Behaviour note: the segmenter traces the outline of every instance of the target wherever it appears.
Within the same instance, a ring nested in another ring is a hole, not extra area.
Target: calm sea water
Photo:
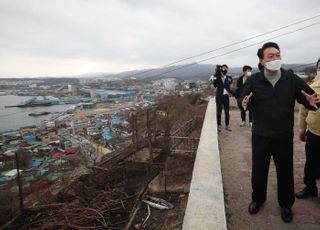
[[[36,125],[40,125],[42,121],[43,121],[57,114],[51,114],[44,116],[39,116],[35,117],[27,115],[30,113],[47,111],[48,112],[60,112],[65,111],[72,106],[71,104],[65,105],[57,105],[41,107],[33,107],[21,108],[15,107],[9,108],[5,108],[5,106],[10,105],[16,105],[29,99],[33,97],[18,96],[10,95],[0,96],[0,132],[16,129],[23,126]]]

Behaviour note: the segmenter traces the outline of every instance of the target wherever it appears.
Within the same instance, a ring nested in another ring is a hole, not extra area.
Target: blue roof
[[[96,126],[98,127],[102,127],[103,126],[103,122],[96,122]]]
[[[34,134],[28,134],[30,135],[25,135],[21,138],[24,140],[28,142],[35,141],[36,139],[36,135]]]
[[[42,163],[42,161],[38,160],[34,160],[33,162],[32,160],[31,167],[39,167]]]
[[[111,140],[112,138],[111,134],[110,129],[111,128],[107,127],[103,129],[103,131],[102,135],[105,140]]]
[[[50,169],[43,169],[41,170],[40,171],[40,175],[42,175],[46,174],[49,170]]]
[[[112,125],[120,124],[121,122],[121,117],[117,116],[113,116],[111,121]]]

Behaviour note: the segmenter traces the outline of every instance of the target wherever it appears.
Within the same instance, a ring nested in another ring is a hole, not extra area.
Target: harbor
[[[94,100],[93,98],[75,98],[71,97],[65,98],[58,99],[60,98],[55,98],[47,99],[49,98],[40,99],[36,97],[34,97],[32,98],[27,100],[16,105],[6,105],[5,108],[18,107],[20,108],[33,107],[48,106],[66,104],[73,104],[90,102]]]
[[[49,119],[57,115],[58,113],[68,111],[72,106],[72,104],[65,104],[49,106],[41,107],[23,107],[25,108],[17,107],[12,107],[6,108],[5,106],[9,105],[18,104],[24,101],[31,99],[33,97],[23,96],[10,95],[1,96],[0,105],[0,120],[1,124],[0,128],[0,132],[8,131],[17,129],[21,127],[35,125],[40,125],[44,120]],[[39,113],[44,111],[51,113],[45,116],[29,116],[30,113]]]

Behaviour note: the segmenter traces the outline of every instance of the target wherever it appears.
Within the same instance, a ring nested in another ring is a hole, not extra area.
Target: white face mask
[[[265,68],[271,71],[275,71],[280,70],[281,66],[281,60],[274,60],[272,61],[266,62],[265,64]]]
[[[251,72],[247,72],[246,75],[248,77],[250,77],[252,73]]]

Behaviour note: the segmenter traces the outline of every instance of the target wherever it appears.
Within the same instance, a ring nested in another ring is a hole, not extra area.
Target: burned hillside
[[[90,165],[83,166],[77,175],[69,173],[57,189],[54,184],[47,185],[46,189],[36,196],[25,198],[21,212],[13,217],[10,222],[3,222],[5,229],[144,229],[181,229],[192,173],[193,164],[199,140],[203,119],[207,104],[199,93],[185,96],[172,95],[159,99],[157,103],[150,107],[132,112],[128,117],[132,132],[130,143],[125,147],[114,151],[105,155],[100,162]],[[169,203],[170,208],[164,204]]]

